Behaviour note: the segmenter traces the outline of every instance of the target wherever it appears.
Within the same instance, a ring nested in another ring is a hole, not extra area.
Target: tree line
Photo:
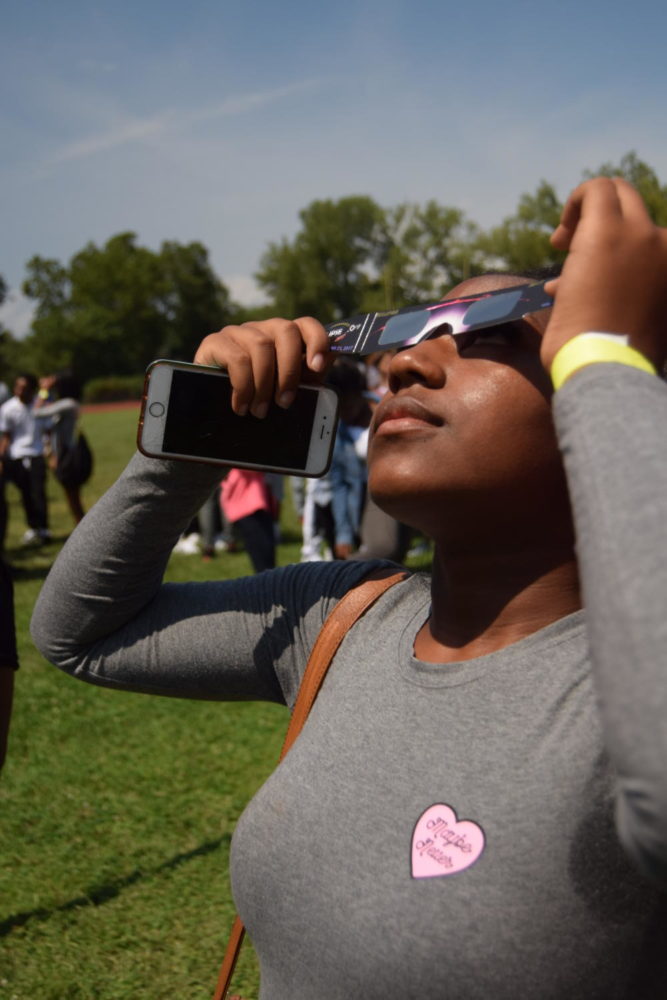
[[[393,308],[440,298],[448,288],[462,280],[488,270],[525,273],[558,263],[561,257],[548,240],[563,207],[552,184],[542,180],[533,193],[523,194],[514,213],[485,231],[458,209],[431,200],[423,204],[406,203],[386,208],[364,195],[314,201],[299,213],[300,226],[294,238],[268,243],[255,277],[270,304],[252,308],[237,304],[210,265],[207,248],[200,243],[164,242],[157,252],[138,245],[134,232],[118,233],[100,247],[90,242],[66,264],[36,255],[27,264],[22,290],[35,304],[31,333],[20,342],[0,326],[0,377],[6,380],[19,370],[49,371],[72,368],[83,381],[99,376],[139,374],[154,357],[190,360],[199,341],[211,331],[255,317],[314,315],[325,323],[361,311]],[[622,175],[638,188],[655,222],[667,226],[667,190],[652,168],[631,151],[616,164],[607,163],[583,175]],[[0,275],[0,303],[8,288]]]

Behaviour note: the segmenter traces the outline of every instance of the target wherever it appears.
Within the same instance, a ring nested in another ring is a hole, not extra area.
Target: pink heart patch
[[[455,811],[446,804],[435,804],[425,810],[415,825],[412,841],[412,878],[426,878],[459,873],[474,864],[481,855],[485,845],[485,836],[481,827],[472,820],[458,820]]]

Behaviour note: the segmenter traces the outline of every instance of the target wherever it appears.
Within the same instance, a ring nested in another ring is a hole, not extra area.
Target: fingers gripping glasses
[[[428,338],[435,333],[448,333],[454,336],[474,330],[520,320],[528,314],[553,306],[553,298],[544,291],[545,281],[534,284],[515,286],[439,302],[386,311],[362,314],[326,326],[330,348],[334,352],[363,356],[379,351],[411,346]]]

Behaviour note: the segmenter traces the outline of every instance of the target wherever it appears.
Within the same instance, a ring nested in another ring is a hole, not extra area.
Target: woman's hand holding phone
[[[320,381],[330,362],[329,341],[324,327],[312,317],[304,317],[293,321],[277,318],[227,327],[206,337],[199,346],[194,359],[197,364],[218,366],[227,370],[232,384],[232,409],[240,416],[250,413],[261,419],[266,416],[271,400],[286,410],[294,400],[298,384],[307,381]]]
[[[327,331],[317,320],[308,317],[296,320],[272,319],[227,327],[204,338],[196,353],[193,364],[164,360],[155,361],[148,369],[138,431],[138,447],[149,457],[209,462],[232,467],[269,470],[293,475],[322,476],[329,466],[336,428],[338,399],[334,390],[321,384],[331,361]]]

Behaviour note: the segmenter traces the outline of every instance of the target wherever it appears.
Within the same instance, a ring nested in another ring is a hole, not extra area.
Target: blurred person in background
[[[81,484],[68,477],[65,471],[65,457],[70,450],[76,446],[77,423],[80,410],[81,388],[79,382],[71,372],[61,372],[43,377],[40,381],[40,389],[35,404],[35,413],[41,419],[48,418],[50,422],[46,448],[46,456],[48,464],[62,485],[71,514],[76,525],[85,515],[81,499]]]
[[[246,469],[233,468],[227,474],[222,484],[221,493],[221,503],[226,519],[237,530],[252,563],[255,574],[275,567],[276,559],[275,522],[276,500],[272,493],[264,473]]]
[[[339,418],[330,469],[326,476],[315,484],[314,491],[314,517],[315,533],[325,539],[328,547],[337,559],[348,559],[359,545],[361,519],[366,496],[367,470],[364,449],[359,450],[358,442],[367,435],[372,413],[367,396],[367,387],[364,367],[349,359],[340,359],[335,361],[327,375],[326,383],[337,392],[339,399]]]
[[[0,479],[0,552],[4,545],[8,513],[5,492],[6,483],[13,483],[19,491],[28,526],[23,538],[23,544],[42,544],[50,540],[45,483],[46,467],[43,451],[44,447],[44,433],[51,427],[48,419],[37,419],[36,402],[38,383],[36,376],[31,373],[23,373],[15,379],[13,397],[0,406],[0,464],[2,471]]]

